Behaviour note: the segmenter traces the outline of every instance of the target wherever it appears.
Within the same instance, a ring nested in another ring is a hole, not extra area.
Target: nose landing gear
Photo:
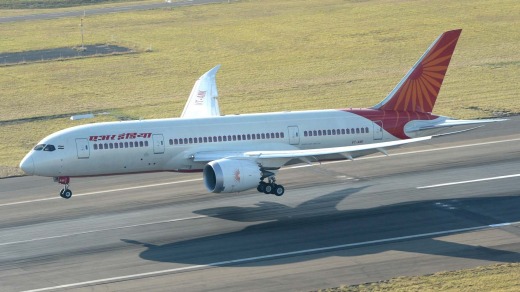
[[[54,181],[64,185],[63,189],[59,193],[61,197],[67,199],[71,198],[72,194],[72,191],[69,189],[70,177],[56,177],[55,176]]]

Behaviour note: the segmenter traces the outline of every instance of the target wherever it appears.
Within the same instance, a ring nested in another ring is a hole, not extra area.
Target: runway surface
[[[143,10],[148,10],[162,8],[170,8],[186,6],[201,5],[213,3],[221,3],[225,0],[194,0],[176,1],[174,0],[170,3],[158,0],[157,3],[121,5],[118,5],[113,7],[93,8],[88,8],[88,6],[84,6],[78,9],[66,11],[53,12],[28,14],[15,16],[0,17],[0,23],[6,23],[22,21],[53,19],[67,17],[80,17],[84,16],[124,12]]]
[[[0,286],[2,291],[50,291],[64,289],[78,291],[207,291],[302,291],[382,280],[402,275],[418,275],[503,262],[519,262],[520,255],[520,117],[513,117],[510,121],[489,125],[470,132],[438,138],[428,142],[391,150],[389,158],[377,155],[346,162],[334,162],[311,167],[285,168],[280,173],[277,180],[287,188],[284,197],[269,196],[252,191],[236,194],[207,194],[203,188],[200,174],[167,173],[78,179],[72,181],[73,199],[67,200],[58,197],[59,186],[49,178],[25,177],[0,180]]]

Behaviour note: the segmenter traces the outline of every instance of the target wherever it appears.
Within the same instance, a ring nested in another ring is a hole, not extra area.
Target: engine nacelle
[[[238,192],[254,188],[258,186],[262,175],[259,167],[255,162],[250,160],[230,159],[221,159],[210,162],[206,165],[203,171],[203,175],[204,183],[208,191],[215,193],[225,193]]]

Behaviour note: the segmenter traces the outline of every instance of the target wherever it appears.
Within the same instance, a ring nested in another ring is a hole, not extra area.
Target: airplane
[[[167,171],[180,172],[202,172],[204,185],[210,193],[234,193],[256,188],[259,192],[281,196],[285,191],[284,187],[276,182],[276,174],[282,166],[295,163],[310,163],[314,161],[349,159],[378,152],[387,153],[386,148],[428,140],[438,131],[453,127],[501,121],[501,119],[471,120],[458,120],[431,114],[461,31],[458,29],[444,32],[436,39],[397,85],[381,102],[370,108],[261,113],[238,115],[221,115],[218,105],[215,76],[220,66],[215,67],[200,77],[195,84],[181,116],[177,118],[96,123],[72,127],[54,133],[41,140],[21,161],[20,167],[26,174],[50,177],[63,186],[59,196],[68,199],[73,195],[69,187],[70,178]]]

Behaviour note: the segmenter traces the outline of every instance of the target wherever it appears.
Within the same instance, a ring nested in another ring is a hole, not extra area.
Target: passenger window
[[[97,144],[93,144],[94,151],[95,150],[97,150],[98,146],[97,148]]]
[[[109,143],[110,150],[111,149],[113,149],[113,143]]]
[[[139,142],[141,148],[142,147],[144,146],[144,142],[142,141]]]
[[[102,150],[103,148],[103,144],[99,144],[99,149]]]

